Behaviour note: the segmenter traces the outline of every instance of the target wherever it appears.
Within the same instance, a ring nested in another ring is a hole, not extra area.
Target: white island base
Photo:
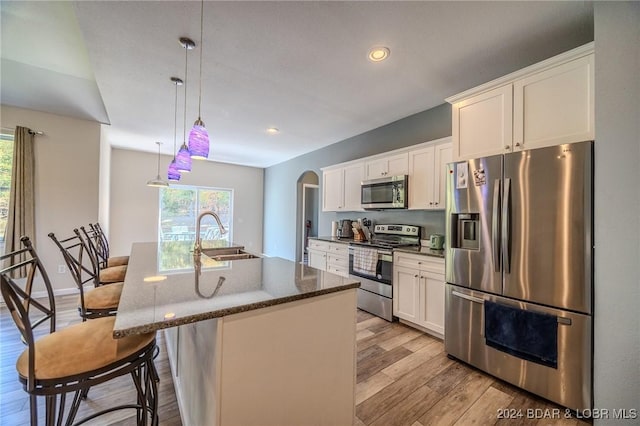
[[[356,341],[356,289],[341,291],[171,328],[165,329],[169,359],[182,421],[185,426],[221,426],[352,425],[355,413]]]

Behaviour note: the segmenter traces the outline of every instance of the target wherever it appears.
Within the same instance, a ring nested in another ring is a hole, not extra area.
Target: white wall
[[[100,123],[1,105],[1,127],[12,128],[18,125],[45,132],[44,136],[35,136],[35,187],[36,229],[35,242],[37,251],[51,279],[54,289],[76,288],[75,284],[68,272],[64,274],[58,274],[57,266],[64,263],[62,255],[47,234],[51,232],[62,238],[71,236],[74,229],[96,221],[98,217],[98,182],[100,135]]]
[[[595,241],[594,372],[595,406],[604,409],[636,409],[640,416],[640,295],[640,151],[640,2],[596,2],[594,10],[595,36],[596,138],[595,151]],[[612,424],[612,419],[600,419],[595,424]],[[628,419],[626,424],[638,424],[640,417]],[[618,420],[615,424],[625,423]]]
[[[157,162],[157,155],[141,152],[118,149],[112,149],[111,156],[110,223],[109,240],[112,255],[128,255],[133,242],[157,241],[159,189],[146,186],[146,182],[156,176]],[[179,184],[234,189],[233,222],[233,240],[251,251],[262,253],[263,213],[263,169],[206,161],[194,161],[192,172],[183,176]],[[171,158],[167,156],[162,156],[160,174],[165,179],[167,167]]]

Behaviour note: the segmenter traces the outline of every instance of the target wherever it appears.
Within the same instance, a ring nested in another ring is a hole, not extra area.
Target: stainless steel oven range
[[[376,225],[374,229],[374,237],[366,242],[351,242],[349,249],[349,274],[354,278],[360,280],[361,285],[358,291],[358,308],[367,311],[388,321],[393,321],[392,306],[393,248],[404,246],[419,246],[420,234],[420,227],[411,225]]]

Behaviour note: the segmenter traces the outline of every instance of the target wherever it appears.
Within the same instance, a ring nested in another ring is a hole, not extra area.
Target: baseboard
[[[54,296],[58,296],[77,295],[79,292],[77,288],[64,288],[62,289],[56,289],[52,292],[54,292]],[[38,291],[32,293],[32,298],[47,298],[47,291]],[[0,306],[6,306],[4,300],[5,299],[0,299]],[[86,288],[93,287],[92,285]]]

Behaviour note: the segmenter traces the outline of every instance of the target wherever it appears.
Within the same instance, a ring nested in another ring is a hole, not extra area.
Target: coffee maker
[[[339,220],[338,233],[338,237],[341,238],[353,238],[352,223],[353,222],[349,219]]]

